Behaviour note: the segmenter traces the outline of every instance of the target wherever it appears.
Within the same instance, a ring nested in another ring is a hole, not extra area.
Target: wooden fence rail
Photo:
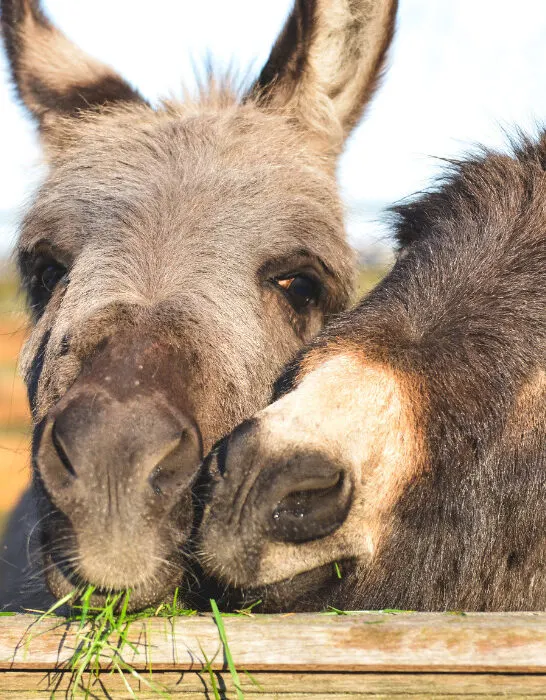
[[[223,617],[229,646],[241,679],[244,697],[281,698],[320,698],[338,700],[359,697],[389,698],[407,694],[416,697],[454,698],[519,697],[546,698],[546,613],[471,614],[383,613],[362,613],[346,615],[255,615],[251,617]],[[125,662],[138,671],[140,678],[111,672],[111,653],[101,657],[99,677],[91,679],[91,698],[130,698],[133,691],[138,698],[162,697],[148,683],[164,689],[163,697],[214,698],[208,667],[213,672],[220,697],[237,698],[226,664],[225,652],[214,619],[205,615],[172,619],[152,618],[132,622],[128,635],[132,646],[125,644],[121,652]],[[0,617],[0,698],[57,697],[70,697],[71,674],[65,668],[78,644],[78,626],[56,617],[38,622],[34,616]]]

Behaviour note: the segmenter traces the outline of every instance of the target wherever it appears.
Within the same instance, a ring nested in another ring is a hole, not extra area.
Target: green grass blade
[[[239,678],[228,643],[227,636],[223,622],[222,616],[214,599],[210,599],[210,602],[213,614],[224,649],[225,655],[230,673],[235,687],[238,700],[244,700],[244,696],[241,687]]]
[[[243,616],[252,617],[253,613],[253,609],[262,603],[261,598],[253,603],[243,608],[237,610],[232,614],[227,615],[225,613],[223,617],[230,616]]]
[[[114,662],[114,667],[118,673],[124,684],[130,697],[136,700],[136,696],[127,679],[123,670],[117,662]]]
[[[131,590],[127,590],[124,595],[123,603],[121,609],[119,618],[121,622],[121,624],[123,624],[127,616],[127,612],[129,603],[130,602]]]
[[[214,696],[214,700],[222,700],[219,691],[217,681],[212,668],[212,661],[209,660],[206,653],[200,644],[200,649],[203,656],[205,660],[204,670],[208,673],[212,688]]]
[[[54,603],[47,611],[42,613],[36,622],[38,623],[47,617],[51,616],[54,612],[67,603],[76,595],[76,591],[72,591]]]
[[[255,687],[259,689],[259,691],[263,693],[265,690],[263,686],[255,679],[251,673],[245,670],[243,670],[243,672],[249,679]]]
[[[344,615],[348,615],[347,611],[342,610],[329,605],[327,608],[327,610],[326,614]]]
[[[80,610],[80,621],[79,630],[81,631],[85,625],[87,621],[90,603],[90,599],[96,587],[89,585],[86,590],[82,597],[82,604]]]

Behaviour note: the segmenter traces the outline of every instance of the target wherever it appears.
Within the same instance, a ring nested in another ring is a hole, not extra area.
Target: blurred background
[[[388,231],[380,220],[383,207],[429,185],[441,166],[440,157],[461,155],[476,143],[503,148],[507,132],[515,125],[533,134],[546,116],[546,5],[543,0],[521,0],[516,4],[503,0],[400,0],[398,28],[385,81],[361,126],[356,130],[340,163],[339,176],[346,208],[347,226],[351,242],[357,248],[362,269],[361,291],[382,275],[392,259]],[[251,78],[262,65],[290,7],[292,0],[153,0],[153,10],[141,0],[45,0],[45,8],[57,25],[82,48],[116,68],[152,102],[166,96],[181,96],[181,85],[192,86],[195,71],[209,55],[218,67],[232,65]],[[13,98],[3,54],[0,60],[0,526],[28,480],[28,416],[25,393],[16,372],[16,359],[25,335],[26,317],[16,286],[10,257],[20,214],[43,173],[33,126]]]

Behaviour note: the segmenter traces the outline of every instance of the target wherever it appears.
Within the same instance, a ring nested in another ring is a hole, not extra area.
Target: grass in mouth
[[[53,615],[64,605],[71,604],[71,613],[66,621],[79,624],[76,634],[76,649],[63,667],[59,670],[54,679],[50,698],[55,698],[65,671],[71,673],[70,685],[67,691],[63,691],[62,697],[81,697],[82,692],[85,698],[97,697],[93,686],[97,683],[101,686],[99,675],[101,668],[101,662],[107,661],[110,665],[110,672],[118,672],[129,695],[134,698],[138,698],[127,679],[128,674],[144,685],[148,690],[161,697],[168,698],[172,696],[153,679],[151,673],[144,675],[125,662],[122,655],[124,648],[129,647],[136,655],[143,651],[128,639],[128,633],[131,623],[150,617],[174,618],[172,617],[195,615],[196,611],[183,608],[178,601],[178,588],[175,592],[171,603],[163,603],[156,608],[149,608],[140,612],[129,613],[128,608],[131,594],[130,590],[109,595],[101,606],[92,605],[92,597],[95,590],[95,586],[88,586],[82,594],[73,591],[59,600],[38,618],[38,622]],[[76,595],[79,599],[76,605]]]
[[[147,674],[140,673],[123,659],[123,650],[128,646],[136,655],[142,651],[128,637],[129,628],[132,622],[151,617],[171,618],[194,615],[197,611],[185,609],[179,602],[179,590],[175,590],[172,602],[161,604],[157,607],[134,613],[128,613],[131,592],[127,591],[109,595],[101,606],[91,604],[96,587],[89,585],[83,593],[73,591],[60,599],[38,618],[38,622],[53,616],[65,605],[71,605],[71,613],[66,621],[78,624],[76,635],[76,650],[55,676],[50,697],[55,698],[64,674],[68,671],[71,675],[69,688],[62,691],[62,697],[74,698],[79,697],[91,698],[98,697],[96,687],[103,688],[99,673],[105,661],[110,665],[110,672],[119,674],[130,697],[137,698],[137,693],[131,688],[127,677],[131,676],[145,686],[148,691],[165,698],[171,697],[168,691],[153,679],[150,660]],[[237,700],[245,700],[227,637],[222,615],[215,600],[210,599],[212,613],[223,649],[224,656],[236,692]],[[210,660],[201,648],[204,660],[203,672],[208,674],[215,700],[220,700],[221,696],[216,675],[212,666],[214,659]],[[258,601],[246,609],[225,616],[248,616],[252,614],[252,608],[262,601]],[[253,683],[258,684],[250,677]]]

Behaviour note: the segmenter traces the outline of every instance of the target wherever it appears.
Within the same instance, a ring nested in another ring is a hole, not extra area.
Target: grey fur
[[[173,587],[185,571],[182,563],[173,564],[162,533],[167,532],[182,550],[190,532],[176,533],[173,523],[152,525],[136,496],[131,509],[122,503],[115,518],[82,501],[77,516],[68,519],[60,505],[64,491],[53,489],[43,466],[37,463],[43,431],[83,388],[103,396],[107,380],[119,394],[126,380],[139,387],[127,400],[153,395],[186,413],[197,427],[203,451],[270,399],[273,382],[283,365],[321,328],[328,316],[347,306],[352,286],[353,258],[345,240],[342,210],[333,173],[338,150],[322,139],[327,130],[339,133],[335,108],[330,110],[331,123],[316,130],[297,110],[326,104],[319,75],[303,74],[307,91],[316,80],[313,98],[264,104],[264,85],[257,85],[242,102],[230,89],[212,80],[198,100],[165,104],[155,111],[108,68],[81,54],[43,17],[37,2],[2,0],[2,14],[13,75],[21,98],[37,118],[50,170],[24,220],[18,244],[18,257],[23,283],[33,304],[34,325],[20,362],[29,390],[35,427],[33,456],[35,504],[43,521],[33,536],[51,568],[49,582],[58,596],[72,582],[58,572],[66,565],[85,581],[84,541],[95,541],[92,555],[104,572],[104,581],[114,581],[117,554],[131,555],[124,568],[141,568],[147,581],[134,603],[143,605],[166,593],[157,582],[163,578]],[[358,32],[370,25],[360,89],[354,93],[353,113],[360,112],[375,84],[392,32],[395,1],[368,2]],[[20,577],[2,575],[0,605],[25,605],[34,582],[21,561],[21,529],[12,521],[4,557],[19,570]],[[274,280],[310,268],[320,284],[320,297],[302,313],[297,313]],[[117,485],[121,472],[107,473],[109,486],[95,478],[92,496],[111,503],[113,488],[129,494],[133,474]],[[68,272],[47,295],[41,280],[40,255],[63,265]],[[306,51],[327,29],[316,29],[321,6],[299,2],[293,13],[309,10]],[[143,356],[157,351],[157,366],[136,380]],[[127,343],[127,367],[120,366],[120,337]],[[51,61],[43,62],[33,45],[37,37]],[[134,415],[134,430],[146,430],[145,416]],[[112,347],[119,359],[99,371]],[[77,57],[78,71],[61,62],[68,54]],[[82,86],[82,75],[90,75],[94,81]],[[266,90],[275,93],[275,74]],[[163,560],[167,568],[154,565],[152,558]],[[345,2],[339,2],[339,13],[348,11]],[[146,537],[138,523],[147,523]],[[113,423],[112,436],[122,428]]]

